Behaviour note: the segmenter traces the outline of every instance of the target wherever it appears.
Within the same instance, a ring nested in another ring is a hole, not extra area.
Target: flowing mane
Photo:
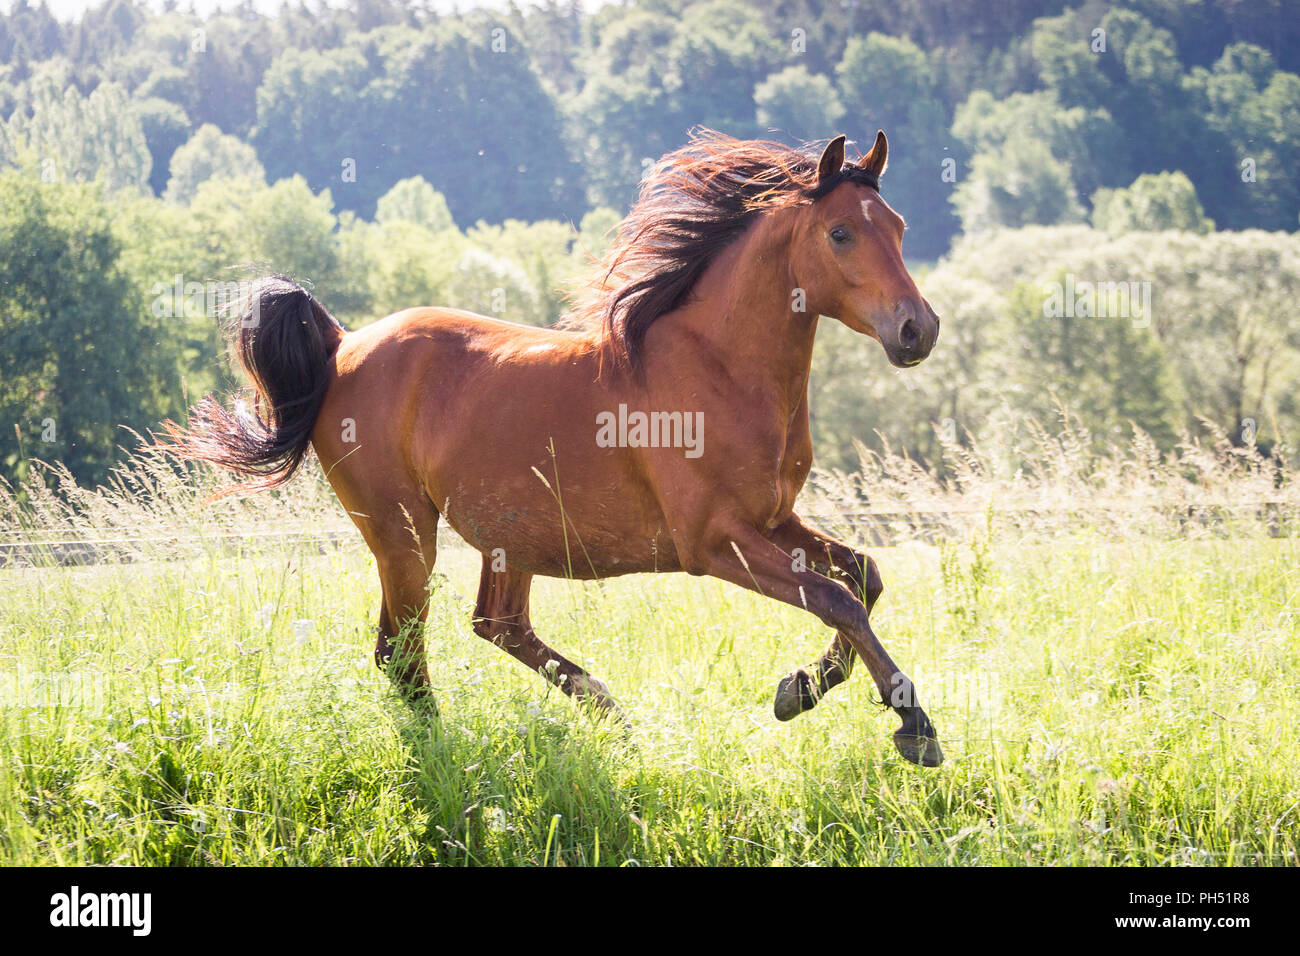
[[[877,177],[851,163],[824,182],[818,179],[818,153],[763,140],[741,140],[710,130],[696,130],[688,144],[663,156],[643,181],[638,198],[618,227],[612,246],[600,262],[596,275],[563,325],[590,332],[617,364],[639,371],[645,334],[656,319],[680,305],[713,259],[765,211],[816,200],[847,179],[878,188]]]

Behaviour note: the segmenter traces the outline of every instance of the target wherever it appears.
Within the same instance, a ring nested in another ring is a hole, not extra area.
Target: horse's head
[[[810,307],[880,341],[891,363],[899,367],[915,366],[930,354],[939,332],[940,318],[920,294],[902,259],[901,247],[905,222],[882,198],[876,186],[887,165],[888,145],[884,132],[879,131],[872,149],[855,164],[845,165],[845,136],[831,140],[820,160],[815,201],[802,207],[793,245],[795,274],[807,294]]]

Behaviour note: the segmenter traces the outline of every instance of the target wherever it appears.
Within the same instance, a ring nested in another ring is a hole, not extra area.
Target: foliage
[[[1022,143],[1008,143],[995,152],[978,152],[972,160],[970,177],[953,192],[952,201],[958,212],[964,233],[973,234],[997,228],[1060,224],[1080,220],[1083,211],[1076,199],[1068,165],[1054,158],[1042,142],[1030,139]]]
[[[147,187],[152,162],[139,114],[130,105],[126,92],[116,83],[101,84],[88,96],[83,96],[74,86],[62,87],[51,74],[44,74],[28,89],[29,103],[14,111],[0,131],[0,165],[19,163],[26,154],[38,158],[46,181],[56,179],[83,182],[101,178],[110,189]]]
[[[42,183],[20,172],[0,172],[0,249],[21,249],[25,254],[0,256],[0,419],[11,427],[0,433],[0,463],[7,475],[25,472],[27,457],[63,461],[81,481],[92,483],[105,477],[120,445],[134,444],[126,428],[143,430],[167,414],[176,414],[180,393],[175,348],[140,289],[119,263],[120,241],[112,226],[113,213],[98,185]]]
[[[846,112],[832,83],[824,76],[810,73],[802,64],[772,74],[755,88],[754,95],[758,123],[766,133],[777,132],[797,142],[825,139],[838,130]]]
[[[455,226],[444,196],[436,191],[423,177],[416,176],[399,181],[378,201],[375,221],[381,224],[400,221],[415,223],[433,233],[437,233]]]
[[[205,124],[182,146],[172,154],[170,162],[170,175],[163,198],[170,202],[187,203],[192,200],[200,184],[211,179],[248,179],[264,182],[265,174],[253,148],[235,137],[224,134],[213,124]]]
[[[1035,0],[980,11],[977,32],[962,8],[862,0],[851,5],[703,0],[583,9],[566,3],[436,17],[397,1],[282,10],[278,16],[157,12],[134,0],[113,0],[66,25],[24,0],[0,18],[0,166],[49,186],[101,180],[107,191],[44,194],[87,203],[88,222],[108,217],[112,241],[81,269],[124,275],[131,309],[166,324],[166,335],[130,366],[130,390],[158,399],[121,405],[121,422],[142,422],[140,408],[172,408],[229,378],[209,287],[234,282],[250,267],[295,273],[350,327],[415,304],[467,307],[534,325],[556,323],[638,187],[646,164],[681,143],[692,125],[818,142],[842,130],[860,147],[883,127],[892,141],[883,195],[910,223],[903,251],[944,321],[938,349],[921,368],[889,369],[874,343],[823,320],[812,379],[813,428],[819,461],[847,466],[859,441],[938,461],[937,429],[974,435],[1022,410],[1049,417],[1062,406],[1108,438],[1134,422],[1164,448],[1201,417],[1270,446],[1298,431],[1294,231],[1300,221],[1300,67],[1300,31],[1272,0],[1136,1],[1084,5]],[[1049,291],[1076,281],[1150,287],[1152,323],[1041,313]],[[0,254],[49,275],[68,267],[11,243]],[[43,365],[48,348],[35,342],[8,360],[31,370]],[[47,393],[37,386],[8,416],[27,423]]]

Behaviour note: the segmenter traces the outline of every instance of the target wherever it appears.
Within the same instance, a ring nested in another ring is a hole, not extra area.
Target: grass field
[[[796,721],[780,725],[769,711],[776,680],[820,651],[829,635],[812,617],[717,582],[670,574],[586,584],[541,580],[533,593],[538,633],[608,682],[634,722],[629,735],[595,721],[468,628],[478,556],[450,544],[442,552],[428,638],[441,718],[411,711],[397,699],[370,659],[379,585],[363,547],[314,554],[290,545],[244,556],[213,548],[179,561],[0,570],[0,862],[7,864],[886,864],[1294,864],[1300,835],[1300,639],[1300,544],[1252,533],[1192,541],[1083,531],[1052,537],[990,530],[959,544],[875,549],[888,587],[874,618],[883,643],[913,676],[949,757],[937,771],[905,764],[889,742],[897,718],[879,708],[864,670]]]

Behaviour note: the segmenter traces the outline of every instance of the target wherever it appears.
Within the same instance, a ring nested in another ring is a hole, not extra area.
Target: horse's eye
[[[843,227],[835,227],[830,232],[830,236],[833,241],[838,244],[842,244],[848,242],[850,238],[850,234],[848,230]]]

